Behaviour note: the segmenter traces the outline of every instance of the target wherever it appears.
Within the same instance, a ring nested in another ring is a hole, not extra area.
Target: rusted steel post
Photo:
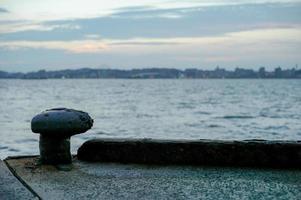
[[[40,133],[39,149],[40,147],[40,160],[42,164],[67,164],[72,162],[72,159],[70,151],[70,137],[76,134],[83,133],[90,129],[93,125],[93,120],[88,114],[88,113],[76,110],[64,108],[57,108],[53,109],[47,110],[37,115],[32,119],[31,124],[31,128],[34,133]]]

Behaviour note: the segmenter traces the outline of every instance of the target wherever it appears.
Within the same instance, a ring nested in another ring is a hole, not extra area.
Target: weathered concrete
[[[74,199],[168,199],[252,199],[256,200],[263,199],[282,199],[297,200],[301,199],[301,170],[252,169],[248,168],[227,168],[188,166],[167,166],[102,163],[91,163],[75,160],[73,162],[73,170],[68,172],[64,171],[60,171],[55,167],[47,165],[32,168],[26,167],[26,163],[34,162],[32,158],[25,158],[21,159],[11,159],[7,161],[20,177],[44,199],[63,199],[65,200]]]
[[[161,164],[177,164],[200,165],[229,166],[269,167],[278,168],[296,168],[301,169],[301,141],[266,141],[260,140],[238,141],[197,140],[164,140],[142,139],[96,139],[85,142],[78,150],[78,159],[86,161],[92,161],[130,163]]]
[[[10,171],[2,160],[0,160],[0,199],[3,200],[26,200],[39,199],[33,195]]]

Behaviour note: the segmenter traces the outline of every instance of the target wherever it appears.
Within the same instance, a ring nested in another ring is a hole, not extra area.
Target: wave
[[[289,127],[284,125],[285,126],[268,126],[263,129],[265,130],[290,130],[290,128]]]
[[[209,127],[207,128],[219,128],[223,127],[223,126],[215,124],[211,124],[207,126]]]
[[[255,116],[241,115],[226,115],[220,118],[227,119],[248,119],[257,118]]]
[[[195,112],[195,114],[204,115],[210,115],[211,113],[210,112],[202,111],[199,111]]]

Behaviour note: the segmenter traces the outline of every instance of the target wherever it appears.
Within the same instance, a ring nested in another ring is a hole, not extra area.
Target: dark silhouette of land
[[[280,67],[276,68],[272,71],[266,71],[264,67],[259,68],[259,70],[248,69],[238,68],[232,71],[217,67],[215,70],[205,70],[193,68],[182,70],[171,68],[158,68],[136,69],[127,70],[113,69],[96,69],[88,68],[76,69],[72,70],[70,69],[54,71],[50,71],[42,70],[34,72],[22,73],[11,73],[3,71],[0,71],[0,78],[5,79],[59,79],[68,78],[72,79],[77,78],[87,78],[102,79],[111,78],[122,79],[120,78],[129,79],[154,79],[158,78],[177,79],[183,78],[192,79],[211,79],[216,78],[221,79],[225,78],[226,79],[239,78],[237,79],[252,78],[256,78],[269,79],[273,78],[282,79],[301,79],[301,69],[298,69],[298,67],[290,69],[281,69]]]

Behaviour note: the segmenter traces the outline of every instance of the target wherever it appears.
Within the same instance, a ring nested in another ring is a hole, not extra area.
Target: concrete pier
[[[85,142],[79,149],[77,156],[72,156],[72,164],[66,165],[55,165],[39,164],[39,156],[23,157],[11,157],[0,163],[0,199],[45,199],[49,200],[104,199],[206,199],[280,199],[301,200],[301,143],[297,141],[224,141],[200,140],[171,140],[133,139],[99,139]]]
[[[0,160],[0,199],[3,200],[27,200],[38,199],[38,197],[33,194],[27,187],[23,185],[17,177],[13,174],[2,160]]]
[[[36,192],[41,199],[53,200],[96,199],[166,199],[210,199],[214,200],[219,199],[252,199],[256,200],[265,199],[278,199],[297,200],[301,199],[301,171],[297,170],[241,168],[217,167],[190,166],[172,165],[153,165],[131,164],[105,163],[93,163],[81,161],[74,159],[72,170],[68,171],[61,170],[54,166],[48,165],[44,165],[31,168],[28,165],[35,162],[35,158],[12,158],[6,161],[16,173],[26,184]]]

